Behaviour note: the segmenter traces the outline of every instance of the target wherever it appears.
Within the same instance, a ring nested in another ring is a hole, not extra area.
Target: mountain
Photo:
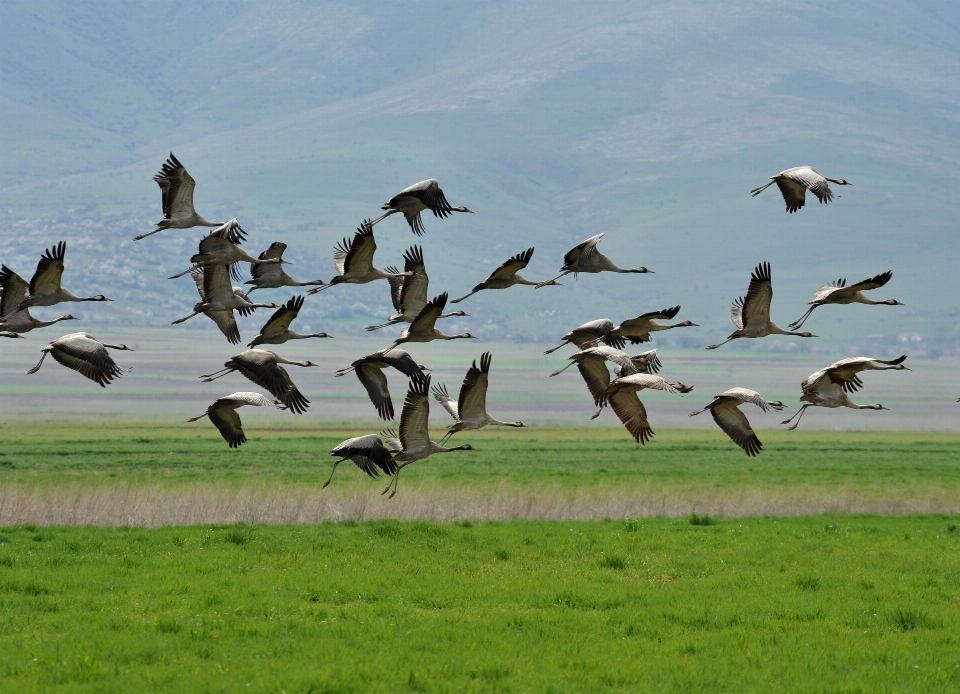
[[[892,268],[895,278],[875,298],[898,298],[908,306],[821,308],[806,326],[823,338],[755,341],[744,349],[844,349],[871,343],[941,355],[960,349],[960,296],[949,282],[960,259],[952,192],[960,178],[960,9],[947,3],[893,2],[819,4],[799,2],[453,3],[303,3],[270,0],[254,3],[5,2],[0,10],[0,260],[27,276],[43,249],[64,238],[68,243],[67,285],[78,292],[95,290],[119,300],[102,311],[83,307],[84,321],[160,326],[188,312],[196,297],[190,281],[163,279],[186,265],[201,230],[163,232],[138,243],[129,240],[162,217],[153,175],[172,150],[197,179],[196,206],[208,219],[240,218],[256,251],[279,239],[290,244],[291,273],[308,280],[332,275],[331,247],[401,188],[427,177],[439,178],[450,202],[478,212],[442,220],[425,217],[426,236],[417,240],[397,216],[377,225],[378,266],[398,264],[407,245],[423,243],[433,293],[463,294],[507,257],[534,245],[537,251],[525,276],[543,280],[557,273],[564,251],[586,237],[605,232],[601,248],[623,266],[649,266],[656,274],[565,277],[565,287],[482,293],[459,305],[472,316],[449,326],[491,338],[546,341],[593,317],[623,318],[681,303],[683,318],[703,325],[682,343],[708,344],[732,330],[728,304],[745,291],[752,268],[765,259],[774,264],[774,319],[783,325],[798,317],[818,286],[842,276],[853,282]],[[389,312],[388,291],[383,284],[333,288],[309,299],[303,316],[314,328],[353,331]],[[803,163],[855,184],[835,189],[841,199],[787,216],[775,187],[753,200],[748,191],[779,171]],[[278,304],[291,292],[271,291]]]

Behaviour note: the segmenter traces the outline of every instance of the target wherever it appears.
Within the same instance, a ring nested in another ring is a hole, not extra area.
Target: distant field
[[[639,691],[834,692],[874,691],[957,692],[960,683],[960,535],[957,517],[822,516],[790,519],[653,519],[605,522],[405,523],[389,520],[304,526],[206,526],[157,529],[13,526],[0,531],[0,677],[5,691],[486,692],[635,692]]]
[[[694,511],[733,516],[765,514],[960,512],[960,435],[947,433],[875,432],[761,431],[765,449],[756,459],[748,458],[718,430],[662,430],[648,446],[637,446],[622,429],[590,428],[512,430],[459,435],[457,440],[471,443],[479,450],[439,455],[404,470],[395,499],[380,496],[387,479],[371,480],[349,463],[341,465],[329,488],[321,489],[333,463],[327,452],[342,440],[369,430],[263,429],[248,427],[249,443],[230,451],[211,426],[153,426],[121,424],[52,427],[26,424],[0,425],[0,523],[139,525],[189,524],[214,522],[293,523],[385,517],[435,519],[587,519],[684,515]]]

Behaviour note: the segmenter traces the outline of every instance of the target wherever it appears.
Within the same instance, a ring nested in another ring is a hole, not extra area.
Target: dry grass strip
[[[304,524],[324,521],[365,520],[380,518],[425,519],[447,522],[460,519],[483,520],[535,519],[540,520],[601,520],[606,518],[675,517],[697,512],[729,517],[764,515],[782,516],[861,513],[892,515],[927,513],[960,514],[960,489],[912,488],[871,490],[851,487],[812,487],[724,489],[645,487],[630,490],[596,488],[577,490],[550,488],[482,487],[406,486],[391,500],[379,495],[380,488],[352,485],[336,490],[302,489],[284,485],[231,487],[208,484],[173,486],[121,483],[114,485],[81,484],[58,486],[4,485],[0,490],[0,524],[75,525],[156,527],[244,521],[250,524]]]

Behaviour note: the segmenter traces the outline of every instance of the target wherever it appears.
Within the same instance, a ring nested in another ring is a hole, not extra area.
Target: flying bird
[[[201,313],[212,319],[231,344],[239,344],[241,340],[233,310],[237,309],[242,315],[249,315],[256,308],[281,308],[273,302],[251,303],[241,288],[231,286],[228,267],[223,265],[215,265],[204,268],[193,269],[191,273],[202,300],[195,305],[191,314],[176,320],[170,324],[179,324]]]
[[[37,365],[26,373],[33,374],[39,371],[47,354],[51,354],[56,361],[104,387],[123,374],[124,370],[117,365],[107,351],[107,348],[126,351],[135,351],[123,344],[115,345],[101,342],[88,333],[79,332],[65,335],[53,341],[43,348],[41,358]]]
[[[311,295],[335,285],[343,283],[362,284],[381,279],[388,279],[395,276],[409,276],[414,274],[406,272],[397,274],[385,272],[373,266],[373,257],[377,247],[373,232],[373,225],[366,220],[358,229],[352,239],[344,238],[335,247],[333,256],[338,275],[333,277],[329,283],[312,289],[307,292]]]
[[[732,304],[731,319],[737,328],[727,339],[720,343],[706,347],[706,349],[715,349],[724,344],[738,338],[761,338],[772,334],[791,335],[809,338],[818,336],[808,332],[795,332],[782,329],[770,320],[770,307],[773,295],[770,264],[764,261],[756,267],[752,274],[746,297],[740,297]]]
[[[531,247],[506,261],[485,280],[475,286],[470,293],[457,299],[453,299],[450,303],[458,303],[480,291],[491,289],[506,289],[516,285],[546,286],[550,285],[563,286],[554,280],[542,284],[527,280],[519,275],[519,271],[527,267],[535,249]]]
[[[654,272],[644,267],[640,267],[629,269],[620,268],[608,257],[597,250],[597,245],[605,235],[601,233],[590,238],[580,243],[565,254],[561,274],[551,280],[537,283],[535,289],[552,284],[562,277],[572,273],[576,277],[580,273],[597,273],[604,272],[627,273],[650,273]]]
[[[673,324],[661,324],[656,320],[666,320],[674,318],[680,310],[680,305],[670,308],[643,314],[635,318],[624,321],[609,332],[606,337],[610,340],[614,337],[626,338],[633,344],[651,341],[650,333],[681,327],[697,327],[699,325],[688,320]]]
[[[346,460],[354,462],[358,468],[373,478],[379,477],[381,469],[385,474],[394,475],[397,471],[397,465],[393,460],[393,454],[376,434],[371,434],[353,438],[344,441],[329,452],[330,456],[338,457],[340,459],[335,461],[330,476],[323,486],[324,489],[329,485],[338,465]]]
[[[780,423],[787,424],[796,418],[796,423],[788,429],[792,430],[797,427],[805,410],[811,406],[832,408],[843,407],[854,409],[884,410],[889,409],[879,404],[859,405],[851,400],[847,393],[855,393],[863,384],[858,374],[867,370],[911,370],[902,363],[906,360],[907,354],[892,360],[885,360],[866,357],[856,357],[844,359],[814,373],[804,380],[801,385],[802,391],[801,401],[806,403],[792,417]]]
[[[625,342],[622,337],[615,335],[609,336],[610,332],[616,327],[611,320],[606,318],[593,320],[578,327],[564,335],[561,344],[556,347],[546,350],[544,354],[550,354],[560,349],[567,344],[573,343],[581,350],[597,344],[601,341],[611,347],[621,350],[625,347]]]
[[[394,418],[395,411],[388,388],[388,381],[383,371],[390,366],[411,379],[424,378],[426,367],[417,364],[406,350],[398,349],[390,349],[363,357],[353,362],[350,367],[338,370],[335,377],[343,376],[354,370],[381,418],[388,421]]]
[[[389,430],[381,433],[385,441],[399,453],[393,459],[399,464],[392,480],[382,494],[386,494],[392,488],[389,499],[396,494],[399,472],[408,465],[437,453],[444,453],[459,450],[475,450],[471,445],[465,444],[452,448],[445,447],[431,440],[429,434],[429,405],[430,375],[421,379],[417,378],[411,380],[401,414],[398,437]]]
[[[843,179],[836,179],[824,177],[810,166],[801,166],[785,170],[776,175],[771,177],[770,182],[751,191],[751,196],[756,196],[771,185],[776,183],[782,194],[788,213],[794,213],[805,205],[805,191],[810,190],[818,199],[822,205],[831,202],[835,197],[827,182],[831,182],[840,185],[854,185]]]
[[[290,361],[269,350],[249,349],[234,356],[224,364],[224,369],[201,376],[202,382],[211,382],[237,370],[249,380],[268,391],[278,399],[294,414],[303,414],[309,406],[310,401],[302,395],[281,364],[294,365],[304,367],[318,366],[310,361]]]
[[[376,219],[370,222],[371,227],[387,217],[398,212],[403,214],[412,232],[421,237],[425,232],[420,213],[428,209],[438,218],[446,218],[453,212],[474,213],[466,207],[451,207],[446,198],[436,179],[426,179],[403,190],[388,201],[380,208],[388,211]]]
[[[29,294],[29,284],[18,275],[3,264],[0,268],[0,286],[3,292],[0,301],[0,330],[11,331],[9,335],[26,333],[38,328],[46,327],[61,321],[76,319],[72,315],[66,314],[49,321],[45,321],[34,318],[30,313],[28,308],[18,309],[19,305]]]
[[[291,323],[298,315],[303,305],[305,299],[301,296],[295,296],[288,300],[286,304],[277,309],[263,326],[260,331],[247,346],[252,348],[262,344],[282,344],[290,340],[314,338],[333,338],[324,332],[306,334],[302,334],[289,329]]]
[[[17,308],[21,310],[27,308],[37,306],[51,306],[64,302],[113,301],[103,295],[81,298],[61,286],[61,280],[64,269],[64,262],[66,243],[62,241],[56,245],[46,250],[41,257],[34,274],[29,284],[29,294],[19,302]]]
[[[236,448],[247,441],[237,409],[245,405],[260,406],[272,406],[285,409],[278,400],[271,400],[258,393],[250,392],[237,392],[218,399],[208,407],[202,415],[188,419],[187,422],[193,422],[206,417],[214,424],[230,448]]]
[[[748,420],[739,407],[745,403],[752,403],[759,407],[765,412],[771,409],[778,411],[784,409],[785,405],[779,401],[767,401],[757,392],[746,388],[736,387],[728,390],[721,394],[714,397],[713,401],[701,410],[690,413],[691,417],[709,409],[714,420],[721,429],[729,436],[731,440],[743,449],[748,456],[755,456],[762,450],[762,444],[757,437]]]
[[[816,291],[814,299],[807,303],[811,306],[802,317],[787,326],[798,330],[814,310],[819,306],[830,304],[844,304],[859,303],[873,305],[905,305],[894,299],[874,301],[864,296],[862,292],[878,288],[884,286],[892,277],[892,271],[888,271],[849,286],[846,285],[846,280],[842,278],[821,287]]]
[[[516,427],[527,427],[521,422],[507,422],[499,420],[489,415],[486,410],[486,398],[489,382],[489,372],[493,356],[488,352],[484,352],[481,357],[479,370],[475,360],[463,379],[458,399],[452,399],[444,385],[434,386],[433,393],[435,398],[454,419],[455,423],[448,427],[448,432],[440,443],[444,443],[454,434],[461,431],[476,430],[489,425]]]
[[[242,232],[237,219],[232,219],[200,240],[198,247],[198,253],[193,255],[189,261],[194,264],[185,271],[172,275],[168,279],[177,278],[200,267],[210,267],[220,265],[230,266],[232,278],[238,281],[242,278],[234,266],[238,262],[243,262],[260,265],[279,265],[283,263],[289,263],[278,256],[267,258],[255,258],[240,247],[239,237]]]
[[[252,279],[245,282],[245,284],[253,285],[247,293],[251,293],[257,289],[278,288],[289,286],[321,286],[325,284],[322,280],[316,280],[301,282],[294,279],[283,270],[281,262],[273,262],[281,258],[288,245],[280,242],[273,242],[266,251],[259,254],[258,261],[266,261],[253,263],[250,267]]]
[[[557,371],[550,374],[550,377],[557,376],[572,365],[576,364],[596,405],[602,407],[604,394],[611,381],[609,369],[605,363],[609,361],[615,364],[616,378],[640,373],[640,369],[626,353],[621,350],[607,346],[597,346],[585,349],[569,357],[570,363]]]
[[[429,280],[424,263],[421,246],[412,246],[404,254],[404,272],[413,274],[402,274],[396,267],[388,266],[385,270],[394,275],[388,278],[391,291],[391,298],[394,308],[398,313],[390,316],[386,323],[366,327],[365,331],[372,331],[402,322],[411,323],[426,305]],[[438,318],[458,316],[465,317],[470,315],[462,311],[456,311],[451,313],[441,314]]]
[[[441,317],[447,301],[448,295],[444,292],[433,299],[423,308],[408,328],[403,330],[390,349],[407,342],[429,342],[437,339],[448,340],[465,338],[470,339],[477,338],[468,332],[452,335],[447,335],[435,327],[436,320]]]
[[[630,434],[634,437],[635,441],[643,445],[655,435],[649,424],[646,409],[637,394],[639,390],[649,389],[658,390],[673,394],[690,393],[694,388],[677,382],[670,383],[661,377],[644,373],[639,373],[620,377],[610,383],[603,392],[599,410],[591,419],[598,417],[604,406],[609,404]]]
[[[166,229],[186,229],[198,226],[216,227],[221,226],[221,222],[209,222],[196,212],[193,202],[195,181],[171,152],[167,161],[163,164],[160,172],[155,175],[154,179],[162,191],[162,204],[164,219],[156,223],[157,228],[150,232],[134,237],[134,240],[140,240]]]

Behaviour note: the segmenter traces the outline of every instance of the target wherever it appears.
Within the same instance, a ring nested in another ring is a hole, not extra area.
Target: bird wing
[[[906,360],[907,354],[892,360],[882,360],[869,357],[854,357],[841,360],[823,370],[832,383],[838,384],[846,393],[855,393],[863,384],[857,375],[862,371],[872,368],[877,368],[877,364],[893,366],[901,363]]]
[[[401,414],[399,430],[399,435],[402,451],[415,451],[427,449],[430,443],[429,432],[429,389],[431,378],[428,374],[424,379],[411,379],[409,387]]]
[[[239,247],[246,238],[246,233],[241,227],[237,218],[233,218],[215,229],[207,237],[214,237],[223,239]]]
[[[892,277],[892,271],[887,271],[862,281],[850,286],[848,289],[852,292],[872,290],[873,289],[884,286]]]
[[[221,259],[229,257],[237,246],[227,239],[217,235],[214,232],[201,239],[198,245],[198,253],[191,258],[191,262],[198,263],[217,261]]]
[[[753,324],[758,323],[766,324],[769,320],[769,314],[773,293],[772,288],[771,271],[769,262],[763,262],[758,265],[752,274],[747,293],[743,301],[741,315],[743,327],[748,327]]]
[[[846,285],[846,281],[843,277],[837,280],[822,286],[816,290],[814,298],[810,303],[822,303],[830,296],[838,292],[842,294],[847,293]]]
[[[486,408],[485,404],[488,385],[488,377],[492,356],[488,351],[481,355],[481,364],[479,370],[474,362],[467,372],[463,381],[457,402],[459,419],[480,419],[486,415]]]
[[[609,401],[611,407],[629,432],[639,444],[645,444],[654,434],[649,425],[645,408],[637,395],[636,391],[628,390],[620,390],[610,396]]]
[[[216,427],[219,431],[222,437],[228,444],[230,448],[236,448],[242,444],[247,440],[243,431],[241,420],[234,406],[219,406],[215,403],[208,409],[207,414],[210,420]]]
[[[96,339],[82,333],[76,333],[59,339],[53,343],[54,347],[51,353],[56,361],[104,387],[114,379],[120,376],[123,372],[108,353],[106,347]]]
[[[459,413],[458,402],[451,397],[445,385],[442,384],[433,386],[432,392],[435,398],[453,418],[456,422],[460,420]]]
[[[205,293],[204,284],[205,269],[202,267],[198,268],[190,269],[190,277],[194,280],[201,302],[205,303],[208,301]]]
[[[421,378],[425,376],[424,372],[421,368],[405,350],[398,348],[392,348],[380,356],[380,359],[384,361],[394,368],[402,373],[409,378]]]
[[[241,339],[233,309],[229,310],[217,310],[205,311],[204,314],[213,321],[231,344],[239,344]]]
[[[599,346],[588,350],[591,352],[613,363],[622,371],[623,375],[629,375],[637,372],[637,368],[626,353],[618,349],[607,346]]]
[[[377,247],[372,228],[365,225],[359,227],[350,243],[349,248],[343,260],[343,270],[341,274],[366,271],[373,267],[373,257]]]
[[[434,213],[435,217],[442,218],[448,217],[452,209],[436,179],[428,179],[409,187],[394,197],[394,201],[401,196],[406,195],[418,198],[424,205]]]
[[[564,257],[564,267],[561,269],[569,269],[575,271],[580,267],[584,265],[587,257],[594,251],[596,246],[600,241],[604,234],[598,234],[582,242],[567,252]]]
[[[631,357],[630,358],[636,368],[641,372],[652,374],[656,374],[663,367],[657,355],[657,350],[653,349]]]
[[[259,393],[246,391],[241,391],[223,397],[214,402],[212,406],[226,406],[230,405],[237,407],[246,405],[257,406],[278,406],[280,403],[276,400],[272,400]]]
[[[283,306],[275,311],[261,329],[260,333],[263,337],[283,334],[288,330],[292,320],[296,318],[303,305],[304,300],[302,296],[294,296]]]
[[[679,313],[681,307],[679,305],[659,311],[649,312],[641,315],[636,318],[625,321],[621,324],[621,327],[628,325],[635,321],[667,320],[672,319]]]
[[[433,299],[420,311],[412,322],[408,330],[408,334],[412,334],[418,332],[430,332],[434,329],[436,320],[443,311],[447,301],[448,295],[444,292]]]
[[[805,193],[807,189],[804,185],[790,179],[778,178],[776,182],[786,205],[786,211],[792,214],[804,206],[805,202]]]
[[[815,372],[802,381],[801,386],[803,394],[815,393],[819,390],[824,382],[825,381],[829,384],[828,371],[830,367],[826,367]]]
[[[748,402],[760,407],[763,411],[768,411],[769,406],[766,400],[756,391],[750,389],[739,387],[734,387],[717,396],[719,398],[733,399],[742,402]]]
[[[232,286],[228,266],[224,265],[209,265],[202,268],[202,279],[203,287],[201,293],[207,303],[225,305],[231,305],[235,297]]]
[[[381,369],[369,364],[362,364],[354,368],[357,376],[367,393],[370,400],[377,410],[380,417],[388,421],[394,418],[395,413],[388,387],[388,380]]]
[[[751,426],[747,418],[739,408],[740,401],[738,399],[720,398],[720,402],[710,408],[713,419],[717,424],[729,437],[733,441],[745,451],[748,456],[754,456],[762,450],[762,445]]]
[[[276,259],[281,258],[287,247],[287,245],[281,242],[273,242],[268,248],[267,250],[259,254],[258,259],[263,260]],[[271,263],[270,265],[279,265],[279,263]]]
[[[638,389],[650,389],[659,390],[673,394],[678,394],[679,392],[673,385],[665,381],[662,377],[655,375],[643,373],[637,373],[622,377],[613,382],[612,386],[615,387],[617,383],[633,385]]]
[[[346,440],[330,451],[330,455],[338,456],[350,459],[364,472],[371,477],[378,477],[380,470],[388,474],[395,474],[397,467],[390,452],[384,445],[379,436],[375,434],[367,435]]]
[[[41,257],[29,286],[30,294],[34,296],[39,295],[46,295],[58,291],[61,287],[61,279],[64,269],[64,262],[66,243],[62,240],[57,245],[47,249]]]
[[[20,303],[28,296],[29,284],[21,277],[5,265],[0,266],[0,286],[3,290],[2,299],[0,299],[0,319],[11,315],[17,311]]]
[[[610,373],[604,358],[598,355],[595,356],[591,355],[580,360],[577,364],[577,366],[590,392],[594,399],[595,404],[599,406],[603,401],[604,394],[610,383]]]
[[[195,181],[171,152],[169,157],[154,178],[162,192],[162,207],[165,220],[175,216],[190,215],[194,214],[193,196],[195,185]]]
[[[790,182],[810,191],[824,204],[832,201],[834,196],[825,178],[811,167],[804,166],[791,169],[781,173]],[[783,194],[788,206],[788,211],[793,212],[789,208],[791,203],[787,199],[787,195]],[[800,193],[800,202],[796,209],[803,206],[803,197]],[[795,199],[797,194],[795,189],[792,193]],[[783,193],[784,188],[781,184],[780,188]],[[777,179],[779,184],[781,179]]]
[[[403,277],[398,297],[399,305],[395,304],[395,308],[402,313],[415,316],[426,304],[429,279],[425,268],[421,246],[412,246],[404,253],[404,272],[415,272],[414,276]]]
[[[518,272],[526,267],[533,255],[534,249],[532,247],[512,257],[491,273],[488,280],[508,280]]]

